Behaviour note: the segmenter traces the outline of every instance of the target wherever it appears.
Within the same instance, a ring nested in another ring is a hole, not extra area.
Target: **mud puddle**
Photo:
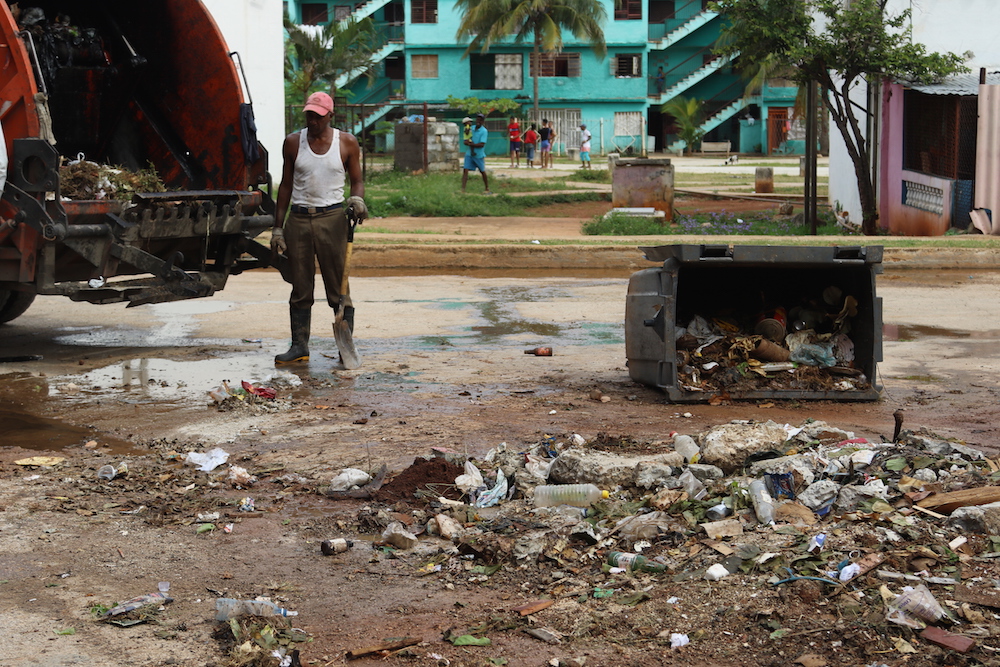
[[[975,339],[994,340],[1000,337],[1000,331],[972,331],[932,326],[883,324],[883,341],[889,341],[910,342],[922,339],[932,338]]]
[[[69,424],[60,420],[43,417],[16,408],[0,408],[0,430],[3,434],[0,438],[0,447],[14,447],[34,451],[60,451],[72,447],[81,446],[92,440],[98,440],[103,450],[118,456],[144,453],[133,443],[109,436],[96,430]]]

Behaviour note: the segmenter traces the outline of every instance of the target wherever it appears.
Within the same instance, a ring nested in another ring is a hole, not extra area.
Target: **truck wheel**
[[[0,324],[6,323],[15,319],[21,315],[27,310],[34,300],[36,295],[32,292],[0,290]]]

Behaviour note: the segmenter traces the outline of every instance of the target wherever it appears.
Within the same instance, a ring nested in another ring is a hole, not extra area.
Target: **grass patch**
[[[612,183],[610,170],[602,169],[593,169],[585,170],[581,169],[571,173],[566,179],[568,181],[592,182],[599,183]]]
[[[579,194],[546,194],[566,187],[563,179],[540,180],[520,178],[500,178],[490,174],[489,181],[493,196],[486,196],[481,176],[477,173],[470,173],[466,193],[461,192],[461,173],[432,174],[415,176],[401,172],[384,172],[366,182],[366,201],[373,217],[401,216],[434,217],[514,216],[525,215],[531,207],[552,203],[599,200],[603,195],[582,189]],[[538,192],[538,196],[510,197],[504,193]]]
[[[673,224],[662,226],[655,219],[613,214],[606,217],[600,216],[582,226],[582,232],[587,235],[631,236],[636,235],[714,235],[737,236],[810,236],[810,227],[791,223],[793,219],[756,214],[743,214],[737,215],[724,212],[677,216]],[[821,215],[817,229],[818,235],[833,236],[848,235],[834,224],[832,215]]]

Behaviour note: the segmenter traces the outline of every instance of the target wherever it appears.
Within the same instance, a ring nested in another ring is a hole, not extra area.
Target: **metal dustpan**
[[[348,284],[354,234],[357,222],[352,215],[353,211],[347,211],[349,223],[346,253],[343,273],[340,283],[340,302],[333,325],[334,335],[344,368],[350,370],[359,368],[362,364],[360,356],[355,346],[352,333],[348,322],[344,320],[345,301]]]

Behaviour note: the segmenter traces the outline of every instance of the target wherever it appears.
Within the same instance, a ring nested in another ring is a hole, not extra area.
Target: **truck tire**
[[[30,306],[34,300],[36,295],[32,292],[0,290],[0,324],[6,323],[15,319],[24,313]]]

